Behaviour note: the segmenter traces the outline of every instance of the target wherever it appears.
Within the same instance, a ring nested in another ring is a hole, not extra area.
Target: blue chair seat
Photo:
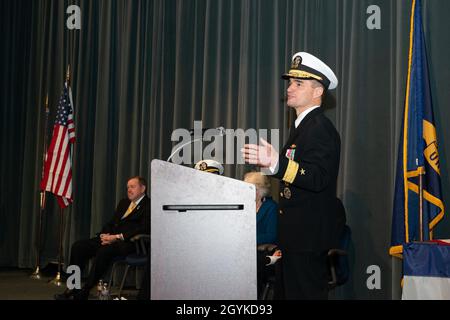
[[[127,256],[125,260],[128,265],[137,267],[141,266],[145,266],[148,260],[148,256],[145,255],[131,254]]]

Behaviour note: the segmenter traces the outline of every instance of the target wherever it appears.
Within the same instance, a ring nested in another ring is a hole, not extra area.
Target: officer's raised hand
[[[245,144],[241,151],[244,159],[246,163],[257,165],[261,167],[268,168],[275,168],[278,162],[279,155],[273,146],[264,139],[260,138],[261,145],[251,144]]]

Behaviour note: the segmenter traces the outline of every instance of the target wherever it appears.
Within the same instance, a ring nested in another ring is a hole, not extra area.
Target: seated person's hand
[[[109,234],[100,234],[101,245],[108,245],[113,243],[117,241],[118,239],[118,235],[112,235],[108,233]]]
[[[103,241],[105,241],[110,234],[108,233],[103,233],[99,235],[99,237],[103,245]]]
[[[270,260],[270,262],[266,264],[266,266],[274,264],[282,257],[282,253],[281,250],[277,249],[273,254],[274,255],[268,256],[267,256]]]

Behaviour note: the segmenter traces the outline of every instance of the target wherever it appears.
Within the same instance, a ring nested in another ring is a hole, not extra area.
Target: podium
[[[151,300],[257,300],[256,235],[256,221],[255,188],[252,184],[159,160],[153,160],[151,166]]]

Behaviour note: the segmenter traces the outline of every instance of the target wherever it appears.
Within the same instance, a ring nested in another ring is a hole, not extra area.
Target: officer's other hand
[[[275,166],[278,160],[278,152],[274,149],[272,145],[265,140],[260,138],[261,145],[250,144],[246,144],[242,150],[241,148],[242,155],[245,161],[245,162],[267,168]]]

